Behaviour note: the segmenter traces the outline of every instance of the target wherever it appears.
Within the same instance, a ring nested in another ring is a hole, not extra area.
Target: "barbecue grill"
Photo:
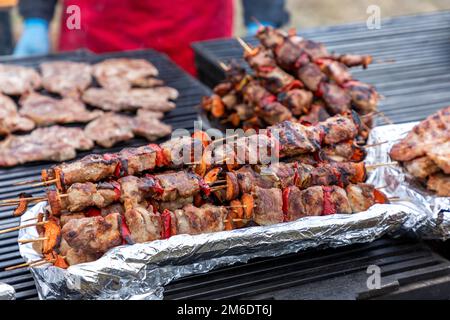
[[[166,286],[165,299],[207,298],[220,299],[234,298],[269,299],[295,298],[299,299],[324,298],[358,299],[427,297],[448,299],[450,290],[450,262],[429,248],[427,244],[408,239],[381,239],[372,243],[336,249],[314,250],[275,258],[254,260],[246,264],[224,268],[205,274],[182,279]],[[304,32],[306,37],[324,42],[338,52],[372,53],[375,59],[384,61],[370,66],[368,71],[354,73],[357,78],[376,85],[380,92],[388,98],[380,104],[381,110],[397,123],[422,119],[431,112],[447,104],[450,99],[448,77],[450,65],[446,60],[449,50],[450,12],[422,16],[397,18],[383,21],[381,30],[368,31],[363,23],[311,30]],[[164,121],[176,128],[193,129],[193,122],[197,117],[196,106],[203,95],[208,95],[210,91],[184,73],[164,56],[149,50],[134,52],[126,52],[96,56],[84,51],[35,58],[3,61],[35,66],[43,61],[61,59],[94,62],[114,57],[147,58],[160,70],[160,78],[180,92],[177,108],[165,116]],[[242,57],[242,50],[234,40],[220,40],[194,44],[200,78],[211,87],[222,78],[223,74],[216,61]],[[16,181],[38,178],[41,169],[49,167],[51,163],[37,163],[0,171],[0,199],[15,196],[22,191],[39,195],[43,194],[41,189],[10,186]],[[6,272],[0,271],[0,281],[13,285],[16,290],[18,299],[37,299],[37,294],[32,276],[25,268]],[[9,265],[21,263],[16,232],[0,236],[0,270]],[[379,290],[369,290],[366,285],[367,277],[367,266],[373,264],[381,267],[383,288]],[[92,152],[109,152],[145,143],[143,139],[136,138],[109,149],[97,148],[92,151],[79,153],[78,158]],[[17,225],[19,219],[11,217],[11,210],[3,208],[0,212],[0,229]],[[418,43],[424,49],[416,53]],[[254,45],[253,40],[245,39]],[[394,59],[396,63],[387,62]]]

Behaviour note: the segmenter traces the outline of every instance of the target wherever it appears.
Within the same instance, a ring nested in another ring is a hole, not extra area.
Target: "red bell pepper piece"
[[[322,186],[323,194],[323,210],[322,215],[328,215],[335,214],[336,212],[336,208],[331,198],[331,192],[332,188],[328,186]]]
[[[161,167],[169,165],[169,162],[167,158],[166,158],[162,149],[159,145],[155,144],[149,144],[150,147],[156,151],[156,165],[159,167]]]
[[[285,188],[284,188],[282,192],[282,198],[283,202],[282,206],[283,214],[283,222],[287,222],[288,220],[289,199],[289,197],[291,188],[289,187]]]
[[[162,220],[162,224],[163,228],[162,227],[161,237],[162,239],[166,239],[170,238],[171,234],[171,215],[169,210],[165,209],[161,215]]]
[[[131,233],[127,224],[126,225],[126,220],[124,216],[122,215],[121,214],[120,223],[120,231],[122,239],[122,244],[134,244],[134,242],[131,238]]]
[[[92,207],[87,210],[86,215],[88,217],[92,217],[101,216],[101,210],[97,208],[92,208]]]

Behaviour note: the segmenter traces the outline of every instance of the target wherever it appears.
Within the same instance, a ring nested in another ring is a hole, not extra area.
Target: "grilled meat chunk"
[[[428,117],[413,128],[404,139],[397,143],[391,148],[390,155],[393,160],[400,161],[408,161],[418,157],[423,156],[434,146],[441,144],[450,140],[450,106],[449,106]]]
[[[62,173],[62,182],[66,185],[70,185],[77,182],[81,183],[86,182],[94,182],[102,180],[108,177],[113,176],[120,161],[119,159],[105,159],[104,155],[92,154],[84,157],[79,160],[69,163],[64,163],[53,167],[53,171],[58,170]]]
[[[159,209],[161,212],[166,209],[170,211],[174,211],[178,209],[182,209],[185,206],[190,204],[192,205],[194,201],[193,198],[194,197],[188,197],[184,198],[179,198],[174,201],[162,202],[159,203]]]
[[[334,83],[321,82],[319,88],[319,94],[325,102],[328,110],[331,114],[335,115],[339,114],[343,114],[351,110],[351,97],[348,92],[343,89],[339,86]]]
[[[443,171],[447,174],[450,174],[450,141],[431,147],[427,152],[427,156]]]
[[[359,183],[360,184],[347,185],[346,190],[348,199],[353,212],[360,212],[364,211],[368,209],[375,204],[374,191],[374,186],[369,184]]]
[[[301,197],[305,215],[314,216],[318,216],[323,214],[324,208],[324,194],[322,186],[313,186],[302,191]]]
[[[355,138],[358,133],[358,129],[355,124],[353,120],[348,117],[339,115],[327,119],[319,124],[320,128],[324,131],[325,135],[322,143],[330,145]]]
[[[93,68],[93,73],[97,81],[102,87],[112,89],[128,89],[134,86],[149,87],[162,84],[158,80],[153,78],[154,77],[158,76],[158,71],[154,65],[148,61],[143,59],[114,58],[112,59],[107,59],[94,65]]]
[[[171,214],[172,232],[174,234],[187,234],[194,235],[204,233],[218,232],[224,230],[224,221],[228,212],[227,208],[206,204],[199,208],[189,205],[185,206],[182,210],[176,210]]]
[[[151,206],[149,210],[139,206],[132,209],[127,210],[124,215],[126,220],[126,223],[131,233],[131,240],[136,243],[141,243],[156,240],[161,238],[162,224],[160,215],[153,213]]]
[[[83,103],[77,100],[71,98],[57,99],[36,93],[32,93],[22,97],[20,101],[21,106],[20,113],[21,115],[29,118],[39,126],[45,126],[53,124],[61,124],[81,122],[88,122],[102,115],[103,111],[88,111]]]
[[[45,62],[40,65],[42,76],[42,85],[47,91],[59,94],[64,97],[78,98],[82,92],[88,88],[92,80],[91,72],[92,74],[92,67],[86,63],[66,61],[54,61],[52,62]]]
[[[144,200],[144,194],[140,187],[141,179],[137,177],[133,176],[126,176],[118,180],[121,186],[121,201],[124,205],[125,209],[133,208],[135,207]]]
[[[146,145],[141,147],[135,148],[126,148],[121,150],[118,154],[118,159],[120,159],[121,165],[121,170],[129,175],[133,175],[144,172],[144,171],[154,169],[156,166],[156,160],[157,154],[154,148],[150,146]]]
[[[122,217],[125,213],[125,209],[122,203],[114,203],[112,204],[107,206],[103,208],[101,208],[101,216],[105,217],[106,216],[112,213],[119,213]]]
[[[104,217],[100,216],[78,219],[73,219],[63,226],[62,231],[63,237],[70,247],[88,254],[102,254],[114,247],[122,244],[122,238],[120,230],[121,222],[121,216],[117,213],[113,213]]]
[[[283,206],[282,192],[279,188],[263,189],[256,186],[252,194],[255,200],[255,204],[253,220],[260,225],[270,225],[283,222],[284,221]]]
[[[428,157],[426,156],[422,156],[424,157],[417,158],[413,160],[404,162],[404,166],[407,172],[408,172],[413,176],[419,178],[425,178],[441,170],[439,168],[435,162]]]
[[[373,112],[377,110],[377,106],[380,96],[373,86],[359,81],[352,80],[345,83],[344,87],[350,95],[352,104],[355,110],[357,110],[359,114],[367,114]]]
[[[23,117],[18,114],[17,107],[15,103],[12,99],[7,96],[0,93],[0,135],[7,135],[14,132],[19,131],[30,131],[34,129],[35,125],[33,121],[25,117]]]
[[[83,93],[82,100],[91,105],[102,109],[106,111],[115,111],[115,112],[131,110],[136,110],[141,108],[158,112],[166,112],[175,109],[175,104],[168,99],[175,99],[178,97],[178,93],[175,89],[167,87],[158,87],[156,88],[140,89],[120,90],[97,88],[90,88]]]
[[[292,113],[293,115],[298,116],[309,113],[311,109],[311,105],[313,100],[313,93],[309,91],[300,89],[295,89],[288,91],[279,95],[278,98],[282,104],[286,106]]]
[[[80,128],[68,128],[56,126],[36,129],[30,135],[17,136],[11,135],[0,143],[0,166],[12,166],[33,161],[63,161],[71,159],[76,156],[76,150],[90,150],[93,146],[93,141],[88,138]]]
[[[164,191],[164,192],[157,197],[163,201],[174,201],[179,197],[183,198],[190,197],[194,195],[200,191],[200,187],[199,182],[197,176],[184,171],[180,171],[178,172],[166,173],[155,175]]]
[[[94,261],[98,258],[97,255],[91,254],[86,253],[81,250],[77,250],[69,246],[67,242],[63,239],[62,239],[58,252],[60,255],[65,256],[65,258],[66,262],[70,265],[74,265],[82,263],[90,262]]]
[[[438,173],[430,176],[428,180],[427,185],[428,189],[435,191],[438,196],[445,197],[450,197],[450,176],[446,174]]]
[[[66,209],[71,212],[76,212],[92,206],[99,208],[103,208],[120,199],[120,185],[117,183],[112,183],[104,182],[97,184],[87,182],[85,183],[76,183],[70,186],[67,191],[68,196],[62,199]]]
[[[4,64],[0,64],[0,92],[9,95],[21,95],[25,93],[38,89],[41,85],[41,77],[34,69],[22,66],[16,65]]]
[[[306,126],[293,122],[285,121],[271,127],[270,128],[272,135],[279,140],[280,148],[280,155],[286,157],[304,153],[311,153],[320,150],[320,131],[318,128],[311,126]]]
[[[315,92],[319,91],[319,84],[327,80],[325,75],[316,64],[312,63],[307,63],[299,69],[297,75],[298,77],[310,91]]]

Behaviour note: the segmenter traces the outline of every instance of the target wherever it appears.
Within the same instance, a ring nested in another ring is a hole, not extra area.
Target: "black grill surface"
[[[371,54],[375,60],[366,71],[356,67],[352,70],[355,78],[374,85],[385,98],[380,104],[380,110],[395,122],[407,122],[421,120],[438,109],[450,105],[450,11],[415,16],[408,16],[382,20],[381,29],[377,30],[368,30],[365,23],[359,23],[308,30],[299,30],[299,34],[309,39],[324,42],[330,50],[339,53]],[[242,48],[235,39],[225,39],[200,42],[193,45],[196,55],[196,61],[200,79],[209,86],[213,86],[223,78],[224,74],[217,61],[227,62],[232,59],[242,60]],[[244,38],[250,45],[255,45],[259,42],[253,38]]]
[[[30,58],[13,59],[3,58],[0,62],[5,63],[13,63],[35,67],[45,61],[61,60],[82,61],[95,63],[108,58],[120,57],[143,58],[152,62],[159,70],[161,79],[169,86],[176,88],[180,94],[176,102],[177,108],[166,114],[163,121],[171,125],[174,129],[183,128],[193,131],[194,122],[197,118],[197,106],[202,96],[210,94],[209,89],[183,71],[164,55],[151,50],[134,51],[97,55],[82,50],[78,51]],[[7,272],[3,271],[5,267],[23,262],[18,250],[17,240],[18,232],[0,235],[0,282],[5,282],[13,285],[17,292],[17,298],[36,298],[37,294],[31,274],[25,269]],[[0,169],[0,199],[15,197],[22,192],[28,192],[38,197],[45,192],[42,188],[30,188],[26,186],[11,186],[15,182],[30,179],[39,179],[40,171],[44,168],[50,167],[53,163],[47,162],[39,162],[6,169]],[[123,148],[142,145],[149,142],[142,138],[136,138],[107,149],[97,146],[92,150],[78,153],[78,158],[91,153],[101,153],[118,151]],[[0,230],[18,225],[19,219],[12,217],[12,207],[0,207]]]

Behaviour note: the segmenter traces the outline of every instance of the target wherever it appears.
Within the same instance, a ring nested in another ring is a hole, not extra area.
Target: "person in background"
[[[64,51],[85,48],[97,53],[150,48],[166,53],[178,64],[190,73],[195,75],[195,70],[193,52],[190,46],[192,42],[216,38],[228,37],[232,36],[233,18],[233,0],[173,0],[169,1],[149,0],[64,0],[62,9],[61,30],[57,50]],[[24,28],[20,39],[15,49],[15,56],[21,56],[35,54],[44,54],[50,52],[49,24],[53,17],[57,0],[19,0],[19,11],[24,19]]]
[[[12,39],[10,11],[11,8],[16,5],[17,0],[0,0],[0,55],[8,55],[12,53],[13,46]]]
[[[289,14],[285,8],[285,0],[243,0],[244,21],[247,31],[247,35],[253,35],[257,32],[259,25],[255,20],[255,19],[260,23],[266,26],[271,26],[277,28],[279,28],[289,22]]]

